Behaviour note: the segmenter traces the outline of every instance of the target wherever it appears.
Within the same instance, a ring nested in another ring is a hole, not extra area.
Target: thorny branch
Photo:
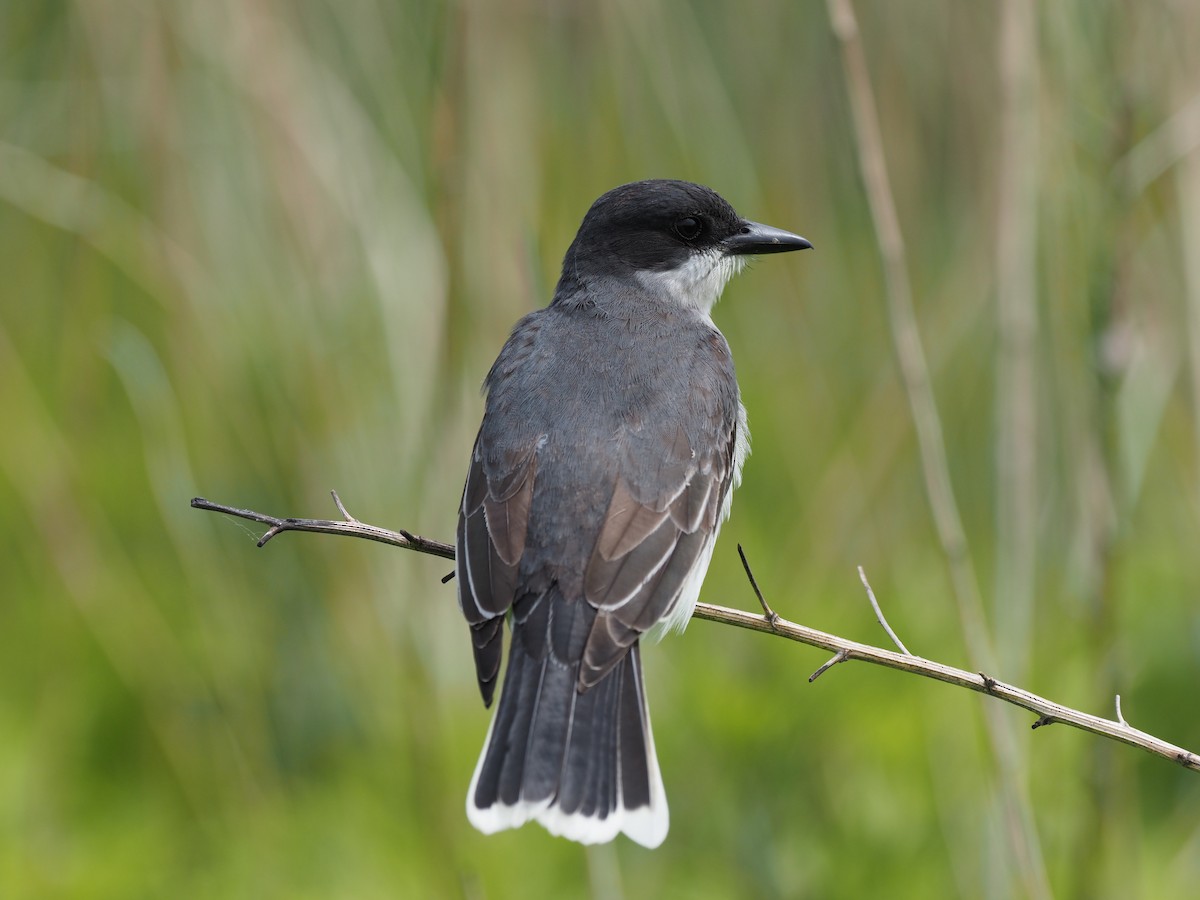
[[[860,567],[860,576],[880,623],[901,652],[852,641],[783,619],[771,609],[758,587],[741,547],[738,552],[764,612],[760,614],[699,602],[692,617],[775,635],[832,652],[836,655],[813,674],[810,682],[838,662],[859,660],[929,678],[989,695],[1038,715],[1033,728],[1055,723],[1064,724],[1139,748],[1168,759],[1194,771],[1200,771],[1200,755],[1179,747],[1129,725],[1121,712],[1119,695],[1116,701],[1117,719],[1111,720],[1078,711],[986,675],[949,666],[909,653],[889,626]],[[274,536],[287,530],[355,536],[448,559],[455,558],[455,546],[416,535],[404,530],[394,531],[360,522],[348,513],[335,491],[332,495],[344,520],[281,518],[194,497],[191,507],[232,515],[270,526],[257,545],[261,547]]]

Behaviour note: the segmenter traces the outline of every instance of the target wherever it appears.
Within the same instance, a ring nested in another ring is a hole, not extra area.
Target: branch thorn
[[[737,547],[738,553],[751,586],[763,610],[764,616],[771,627],[775,627],[780,617],[774,612],[765,599],[761,591],[748,561],[742,545],[738,543]]]
[[[909,657],[913,655],[902,642],[890,626],[885,617],[866,576],[864,569],[861,565],[857,567],[859,576],[876,615],[877,620],[901,652]]]
[[[837,652],[831,659],[826,662],[810,675],[808,679],[809,683],[812,683],[826,671],[835,665],[845,661],[849,658],[850,654],[848,650],[842,649]]]

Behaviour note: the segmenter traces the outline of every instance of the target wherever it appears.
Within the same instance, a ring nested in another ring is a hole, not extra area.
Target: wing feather
[[[714,541],[721,521],[720,510],[729,488],[736,424],[706,452],[696,453],[679,429],[661,445],[668,452],[647,469],[644,460],[628,460],[617,479],[602,528],[584,574],[584,598],[599,611],[585,647],[579,678],[581,689],[595,684],[616,666],[640,636],[672,614],[687,584],[698,575],[695,567],[706,564],[711,555],[703,551]],[[654,473],[636,487],[629,484],[637,471]]]
[[[518,586],[519,564],[526,544],[536,473],[535,446],[514,455],[499,477],[491,480],[485,470],[482,449],[477,439],[464,489],[457,531],[456,570],[460,608],[472,628],[477,678],[485,704],[490,706],[502,657],[503,616],[513,604]]]
[[[536,471],[536,456],[532,456],[518,471],[520,478],[512,478],[513,486],[505,493],[495,494],[489,490],[483,502],[488,534],[500,559],[508,566],[516,566],[524,550]]]
[[[618,478],[597,543],[597,549],[603,560],[612,561],[623,557],[640,544],[661,525],[667,515],[666,511],[656,511],[637,501],[624,478]]]
[[[681,533],[663,516],[659,526],[644,536],[623,555],[611,560],[605,559],[598,544],[585,573],[584,584],[585,597],[591,605],[600,610],[609,610],[621,607],[666,563],[675,547]]]

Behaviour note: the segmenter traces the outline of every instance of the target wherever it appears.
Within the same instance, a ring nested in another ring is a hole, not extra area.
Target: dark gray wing
[[[537,466],[535,445],[507,454],[502,477],[489,480],[484,470],[481,438],[477,438],[463,494],[457,531],[456,570],[460,608],[471,626],[478,682],[486,706],[491,704],[502,657],[502,636],[504,616],[513,603],[520,561],[525,548]]]
[[[579,678],[581,688],[593,685],[617,664],[643,633],[674,614],[690,615],[690,610],[675,609],[685,594],[689,604],[694,601],[721,522],[722,508],[733,478],[737,431],[736,392],[732,403],[712,402],[707,405],[705,427],[695,428],[691,438],[684,426],[667,426],[629,443],[584,579],[585,599],[599,611],[584,651]]]

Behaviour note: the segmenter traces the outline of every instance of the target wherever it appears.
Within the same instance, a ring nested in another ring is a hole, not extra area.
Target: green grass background
[[[1200,883],[1200,779],[1167,761],[1060,726],[1029,732],[1032,716],[1004,708],[1020,765],[1003,779],[987,739],[979,695],[856,663],[805,683],[826,653],[704,622],[646,652],[650,700],[673,821],[668,842],[652,853],[627,842],[586,850],[532,827],[484,838],[465,822],[464,793],[487,726],[446,562],[360,541],[287,534],[258,551],[250,524],[188,509],[194,494],[282,515],[335,516],[331,487],[362,520],[448,539],[481,403],[477,387],[515,319],[548,300],[562,254],[593,197],[620,182],[664,175],[712,185],[747,216],[805,234],[815,251],[763,260],[732,284],[716,313],[737,360],[755,446],[702,599],[755,609],[734,548],[743,542],[769,599],[784,616],[852,638],[884,644],[853,568],[864,564],[893,625],[916,654],[970,666],[890,336],[881,263],[859,171],[845,79],[825,5],[814,2],[362,2],[41,0],[0,4],[0,892],[3,897],[1014,897],[1033,892],[1003,813],[1005,797],[1026,789],[1046,885],[1060,897],[1191,897]],[[998,378],[997,255],[1004,155],[999,3],[860,1],[857,7],[954,487],[1002,663],[995,675],[1083,710],[1109,715],[1117,692],[1133,725],[1200,749],[1200,447],[1196,372],[1200,358],[1200,8],[1191,3],[1067,0],[1037,5],[1027,47],[1038,68],[1025,120],[1033,137],[1036,328],[1031,355],[1035,473],[1014,485],[998,475],[1006,381]],[[1031,617],[1008,616],[1003,562],[1021,539],[1033,548]],[[996,525],[1011,490],[1034,499],[1033,525],[1015,537]]]

